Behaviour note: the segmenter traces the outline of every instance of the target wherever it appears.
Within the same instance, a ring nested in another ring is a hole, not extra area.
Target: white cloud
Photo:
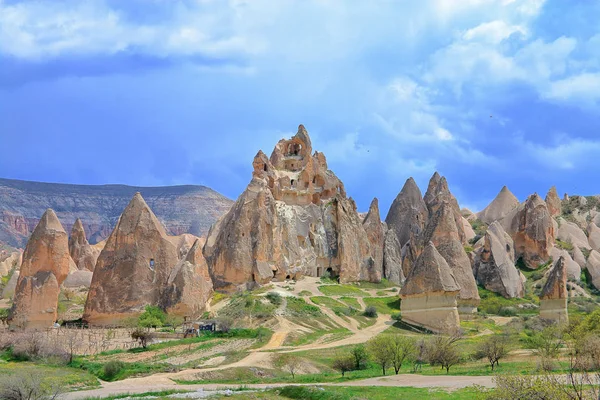
[[[508,25],[505,21],[499,20],[494,20],[496,21],[486,22],[481,24],[474,28],[468,29],[463,35],[463,39],[471,41],[482,41],[488,43],[497,44],[508,38],[513,34],[518,33],[525,35],[527,33],[524,27],[517,25]]]
[[[600,100],[600,73],[582,73],[582,74],[571,76],[567,78],[551,82],[548,88],[543,94],[544,97],[551,100],[560,100],[570,102],[575,102],[591,106],[597,105]]]

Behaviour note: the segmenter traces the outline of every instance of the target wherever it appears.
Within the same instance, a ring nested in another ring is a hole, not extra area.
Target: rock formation
[[[506,298],[519,298],[523,297],[524,291],[524,286],[519,272],[515,266],[514,251],[514,246],[512,238],[505,232],[500,223],[495,221],[488,228],[484,237],[484,245],[476,255],[474,269],[476,280],[487,289],[500,294]]]
[[[460,291],[460,287],[455,278],[451,269],[432,243],[429,242],[417,260],[400,292],[401,298],[401,311],[402,319],[411,324],[422,326],[435,332],[451,332],[457,330],[460,325],[457,307],[457,296]]]
[[[589,282],[598,290],[600,290],[600,252],[593,250],[590,253],[586,263],[586,270],[588,278],[588,282]]]
[[[68,245],[68,236],[53,210],[47,209],[32,234],[25,249],[14,296],[14,303],[9,316],[9,324],[13,327],[26,328],[47,328],[52,326],[57,317],[57,309],[60,286],[67,276],[71,262]]]
[[[460,242],[464,244],[468,242],[467,241],[463,226],[460,208],[456,199],[450,191],[445,177],[440,176],[436,171],[430,180],[427,191],[424,197],[424,201],[427,207],[429,214],[429,218],[432,218],[443,205],[449,205],[452,211],[452,213],[459,236]]]
[[[549,260],[550,256],[549,252],[554,244],[555,234],[553,220],[544,201],[536,194],[529,196],[525,203],[521,205],[510,213],[503,219],[502,224],[507,233],[509,233],[513,239],[515,247],[515,251],[517,259],[522,258],[523,262],[531,269],[535,269]]]
[[[479,219],[488,225],[495,221],[500,220],[510,213],[514,209],[519,206],[520,202],[508,188],[504,186],[493,201],[483,210],[477,214],[478,219]]]
[[[558,218],[559,227],[557,235],[557,239],[558,239],[564,242],[569,243],[576,247],[591,250],[591,247],[588,241],[588,239],[584,231],[576,224],[572,222],[567,221],[562,218]]]
[[[87,239],[83,225],[80,219],[77,219],[74,224],[71,231],[71,235],[69,239],[69,250],[71,257],[79,270],[84,270],[93,271],[95,267],[96,261],[100,252],[96,247],[90,245]]]
[[[553,217],[561,215],[562,211],[562,203],[557,193],[556,187],[552,186],[548,192],[545,199],[548,209],[550,213]]]
[[[566,267],[567,275],[568,279],[576,281],[580,281],[581,277],[581,266],[576,262],[573,259],[570,255],[566,250],[553,247],[550,252],[551,257],[555,261],[562,257],[564,261]]]
[[[585,268],[586,263],[586,259],[583,253],[578,247],[574,247],[573,252],[573,260],[579,265],[581,269]]]
[[[588,241],[591,248],[597,251],[600,251],[600,229],[594,222],[588,224],[587,231],[588,237]]]
[[[396,235],[395,230],[391,229],[388,229],[385,234],[384,250],[383,259],[384,260],[383,265],[384,277],[393,283],[400,285],[406,280],[402,269],[402,264],[401,247]]]
[[[22,260],[22,251],[15,251],[4,255],[0,259],[0,278],[6,276],[12,271],[19,268],[21,264]]]
[[[86,269],[82,270],[78,270],[70,273],[62,284],[63,287],[75,289],[76,288],[90,288],[93,276],[93,272]]]
[[[122,214],[116,226],[106,242],[105,246],[98,258],[84,311],[83,319],[92,324],[114,324],[123,319],[141,313],[147,305],[158,305],[163,291],[166,287],[170,275],[178,260],[178,250],[167,235],[164,228],[150,209],[140,194],[136,193]]]
[[[463,217],[462,220],[462,225],[465,236],[466,241],[469,242],[476,237],[476,234],[471,225],[467,219]]]
[[[353,200],[347,197],[342,183],[327,167],[325,156],[318,152],[312,153],[311,141],[304,127],[300,125],[297,134],[289,140],[283,139],[276,146],[270,159],[260,150],[253,162],[253,177],[249,185],[226,215],[214,224],[209,233],[204,249],[204,253],[215,288],[225,290],[238,290],[269,282],[274,279],[280,280],[304,276],[322,276],[327,273],[339,277],[340,282],[356,281],[362,278],[373,279],[382,276],[375,259],[379,253],[373,249]]]
[[[480,300],[470,261],[462,243],[459,229],[455,219],[455,207],[448,203],[441,203],[431,217],[421,240],[421,244],[423,248],[426,243],[432,242],[441,256],[444,258],[451,269],[460,289],[458,300],[459,309],[461,313],[471,313],[476,311]]]
[[[405,183],[402,189],[392,204],[387,214],[386,221],[388,228],[394,230],[401,247],[405,245],[410,239],[410,234],[419,235],[426,225],[428,217],[428,212],[427,207],[422,197],[422,194],[413,178],[409,178]]]
[[[381,220],[377,198],[374,198],[371,204],[368,212],[362,223],[370,243],[371,247],[371,252],[374,264],[371,268],[366,271],[368,273],[362,275],[360,279],[375,282],[381,281],[383,274],[383,256],[385,237],[384,225]]]
[[[181,260],[174,268],[170,274],[165,292],[161,299],[161,308],[165,309],[168,313],[186,317],[198,318],[207,308],[213,292],[213,287],[206,262],[202,254],[203,240],[197,239],[186,255],[185,259]]]
[[[540,318],[554,321],[558,323],[568,323],[567,301],[568,297],[567,284],[567,275],[566,266],[564,258],[560,257],[555,263],[549,273],[546,283],[543,288],[540,298]]]
[[[19,269],[12,274],[12,275],[5,286],[4,287],[1,294],[1,298],[4,299],[13,299],[19,277],[20,273]]]

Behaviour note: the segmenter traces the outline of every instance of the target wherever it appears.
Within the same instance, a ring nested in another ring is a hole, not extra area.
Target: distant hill
[[[211,225],[232,206],[233,201],[207,187],[191,185],[156,187],[138,187],[122,185],[78,185],[34,182],[0,178],[0,241],[14,247],[24,247],[28,238],[47,207],[54,209],[68,233],[76,219],[81,218],[90,242],[95,243],[108,237],[123,210],[136,192],[140,192],[159,219],[163,222],[169,233],[174,235],[189,233],[200,236],[206,234]]]

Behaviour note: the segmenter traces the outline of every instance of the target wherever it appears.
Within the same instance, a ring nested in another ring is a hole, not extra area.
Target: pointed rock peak
[[[430,179],[430,183],[433,182],[436,184],[438,183],[441,178],[441,175],[437,172],[439,171],[435,171],[431,178]]]
[[[421,199],[422,201],[422,194],[418,186],[413,178],[412,177],[408,179],[407,179],[401,191],[398,196],[402,195],[408,197],[408,198]]]
[[[526,204],[530,205],[534,205],[536,206],[540,204],[545,204],[545,202],[536,192],[528,197]]]
[[[163,226],[143,198],[141,194],[137,192],[123,212],[118,223],[117,229],[126,231],[135,229],[136,226],[142,225],[145,229],[154,228],[158,230],[162,235],[166,236],[166,232]]]
[[[298,130],[294,138],[296,138],[300,140],[305,143],[306,149],[306,154],[310,155],[312,152],[312,146],[310,137],[307,131],[301,123],[298,128]]]
[[[564,299],[568,297],[567,286],[567,266],[565,258],[562,255],[556,262],[550,271],[545,285],[543,287],[540,299],[544,300],[555,299]]]
[[[422,253],[418,258],[405,283],[401,290],[401,294],[406,296],[437,292],[459,292],[460,288],[448,264],[437,250],[431,241],[425,247]]]
[[[557,191],[556,186],[553,186],[549,189],[548,194],[549,195],[550,195],[558,197],[558,195]]]
[[[203,258],[202,251],[202,247],[200,239],[196,239],[194,243],[188,252],[186,256],[186,261],[196,265],[200,264]]]
[[[371,203],[369,209],[369,210],[363,221],[363,225],[364,224],[372,221],[381,223],[380,213],[378,205],[378,199],[374,198]]]
[[[516,196],[509,190],[507,186],[504,186],[490,204],[483,210],[477,214],[477,217],[485,223],[490,223],[496,220],[500,220],[501,219],[514,209],[519,206],[520,203]]]
[[[82,223],[80,219],[78,218],[73,225],[71,231],[70,240],[69,242],[71,247],[74,243],[78,243],[83,244],[83,243],[87,244],[87,240],[85,230]]]
[[[77,218],[74,224],[73,223],[72,231],[84,231],[84,228],[82,222],[80,218]]]
[[[37,233],[49,230],[53,230],[66,233],[56,214],[52,209],[48,208],[43,215],[40,220],[33,233],[34,236]]]

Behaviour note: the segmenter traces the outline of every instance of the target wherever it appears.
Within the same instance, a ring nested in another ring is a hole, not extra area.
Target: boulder
[[[77,288],[89,288],[92,282],[93,272],[86,269],[78,270],[73,272],[69,274],[65,280],[62,285],[63,287],[72,289]]]
[[[165,309],[168,313],[184,317],[188,317],[192,320],[201,316],[208,306],[213,293],[213,287],[206,262],[202,254],[202,250],[203,240],[197,239],[183,260],[179,261],[170,274],[165,292],[161,299],[161,308]]]
[[[428,218],[428,211],[420,190],[412,177],[405,182],[402,189],[392,204],[387,214],[386,221],[388,228],[394,230],[401,247],[405,245],[410,239],[410,234],[419,235],[424,228]]]
[[[557,235],[557,239],[558,239],[564,242],[569,243],[576,247],[591,250],[591,247],[588,241],[588,239],[584,231],[576,224],[572,222],[567,221],[562,218],[558,218],[559,227]]]
[[[428,210],[430,218],[436,214],[440,207],[444,205],[449,205],[456,225],[461,243],[465,244],[468,242],[464,231],[460,209],[457,201],[450,191],[445,177],[441,177],[436,171],[430,180],[427,191],[424,197],[424,200]]]
[[[86,237],[86,234],[81,220],[78,218],[75,222],[72,228],[69,240],[69,252],[78,270],[84,270],[93,271],[100,252],[97,247],[90,245]]]
[[[586,270],[588,278],[588,282],[589,282],[598,290],[600,290],[600,252],[592,250],[587,260],[586,265]]]
[[[41,329],[51,327],[57,319],[57,309],[60,286],[69,273],[69,267],[72,262],[69,252],[68,241],[68,236],[53,210],[48,209],[44,214],[30,237],[24,252],[18,280],[15,288],[14,303],[9,316],[9,323],[10,327]]]
[[[548,192],[545,199],[548,209],[550,213],[553,217],[561,215],[562,211],[562,203],[557,193],[556,187],[552,186]]]
[[[581,267],[578,263],[573,260],[568,251],[554,247],[553,247],[550,253],[553,260],[557,260],[562,257],[566,266],[567,274],[568,279],[579,282],[581,279]]]
[[[586,259],[583,253],[578,247],[574,247],[573,251],[573,255],[572,259],[583,269],[586,265]]]
[[[588,242],[591,248],[597,251],[600,251],[600,229],[594,222],[588,224],[587,229],[588,238]]]
[[[568,300],[567,281],[567,270],[565,260],[562,256],[554,264],[550,271],[546,282],[542,290],[540,297],[540,318],[553,321],[557,323],[568,323],[567,298]]]
[[[368,212],[362,223],[370,243],[371,250],[371,254],[374,264],[372,268],[364,272],[360,279],[376,282],[381,281],[383,274],[383,257],[385,237],[385,227],[381,220],[378,204],[378,199],[374,198],[371,204]]]
[[[495,221],[488,228],[484,237],[484,246],[476,253],[474,266],[475,276],[478,282],[487,289],[496,293],[500,294],[506,298],[522,298],[524,293],[524,286],[518,270],[515,266],[514,251],[514,244],[512,238],[505,232],[500,223]]]
[[[402,261],[401,248],[394,229],[388,229],[385,234],[384,252],[383,257],[384,260],[383,265],[384,277],[389,280],[389,281],[398,285],[402,284],[405,280],[402,268]]]
[[[460,287],[455,278],[451,269],[445,260],[437,251],[434,245],[430,242],[425,247],[422,253],[416,261],[412,270],[400,292],[401,300],[401,310],[402,320],[412,324],[424,327],[435,332],[452,332],[458,330],[460,326],[459,316],[457,308],[457,296],[460,291]]]
[[[476,234],[468,220],[463,217],[462,218],[462,225],[465,235],[465,239],[469,242],[476,237]]]
[[[461,214],[466,220],[470,222],[474,221],[478,219],[475,213],[474,213],[470,210],[466,208],[462,208],[461,210]]]
[[[115,324],[126,318],[134,316],[142,312],[147,305],[159,305],[161,295],[178,260],[178,251],[167,235],[164,228],[144,200],[140,193],[136,193],[122,214],[115,228],[107,240],[104,248],[98,257],[84,311],[83,319],[93,325]]]
[[[512,211],[519,206],[520,202],[508,188],[504,186],[492,202],[483,210],[477,214],[477,218],[487,224],[490,224],[495,221],[500,220]]]

